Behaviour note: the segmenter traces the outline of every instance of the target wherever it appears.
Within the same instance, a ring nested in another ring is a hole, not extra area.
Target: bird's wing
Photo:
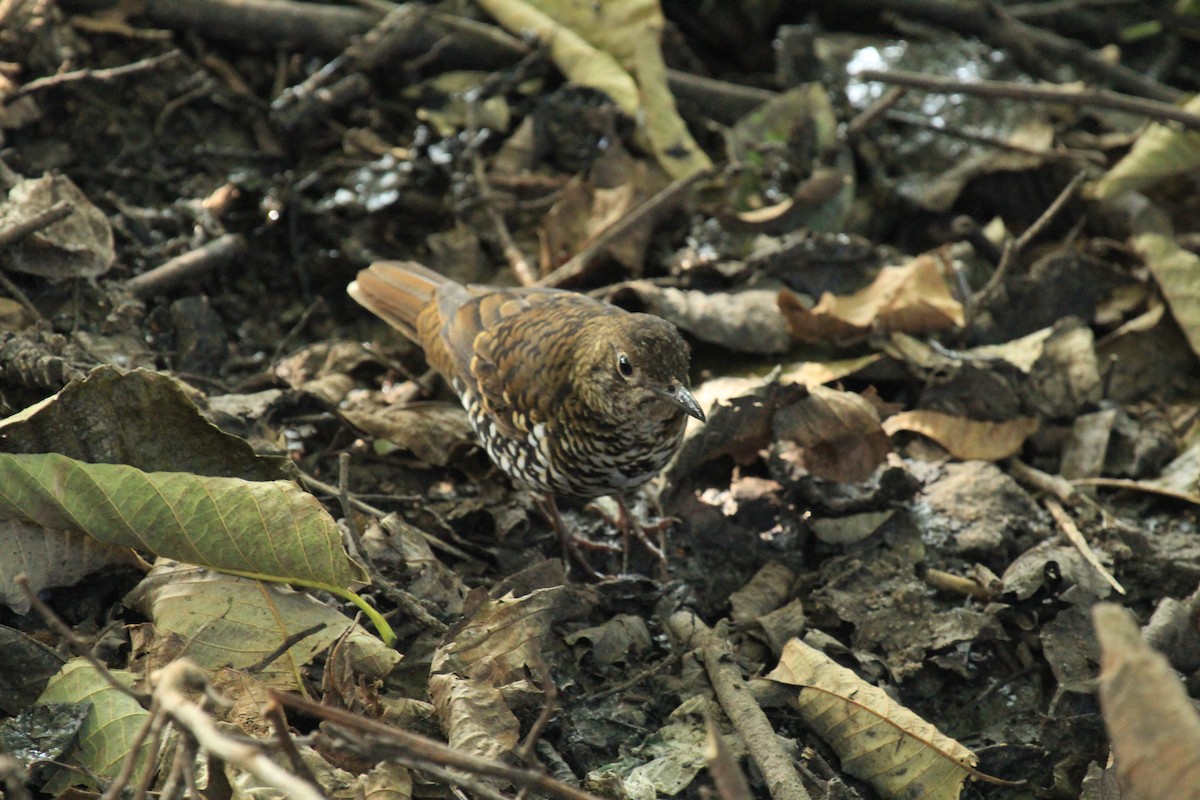
[[[467,286],[466,291],[472,295],[452,308],[443,306],[442,342],[465,388],[475,393],[502,433],[515,437],[529,432],[536,424],[549,422],[570,391],[573,341],[589,319],[621,311],[578,293],[546,289],[498,290]]]

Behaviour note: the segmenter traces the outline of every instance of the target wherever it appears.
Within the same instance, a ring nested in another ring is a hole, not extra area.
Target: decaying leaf
[[[1193,130],[1182,130],[1171,124],[1153,123],[1140,134],[1129,152],[1102,177],[1091,186],[1092,195],[1100,199],[1111,198],[1125,191],[1146,188],[1168,177],[1194,175],[1200,164],[1200,133]],[[1200,97],[1192,97],[1182,108],[1200,114]]]
[[[1157,234],[1143,234],[1133,238],[1133,245],[1142,255],[1160,287],[1173,316],[1186,336],[1193,352],[1200,357],[1200,276],[1200,256],[1179,246],[1173,239]],[[1200,132],[1192,135],[1200,139]]]
[[[1191,800],[1200,786],[1200,719],[1186,690],[1165,657],[1151,649],[1142,639],[1132,615],[1121,606],[1102,602],[1093,608],[1092,616],[1102,652],[1099,697],[1121,782],[1137,797],[1158,800]]]
[[[605,92],[625,113],[639,121],[662,168],[673,177],[683,177],[711,167],[709,159],[692,138],[678,112],[668,87],[659,43],[664,22],[657,0],[619,0],[602,4],[558,3],[540,0],[481,0],[481,6],[507,29],[521,35],[533,34],[549,48],[551,58],[569,80]]]
[[[106,545],[88,536],[73,531],[51,531],[13,519],[0,521],[0,563],[14,567],[0,571],[0,600],[21,615],[29,612],[30,604],[25,592],[14,582],[16,565],[27,579],[31,590],[37,593],[47,588],[71,586],[86,576],[99,571],[137,564],[138,560],[129,548]]]
[[[855,674],[799,640],[792,640],[786,645],[777,667],[765,677],[770,680],[801,688],[795,702],[805,720],[838,754],[845,771],[871,784],[881,795],[898,800],[953,800],[959,797],[966,777],[979,775],[974,768],[978,758],[960,743],[940,733],[937,728],[891,699],[884,691],[859,679]]]
[[[301,669],[345,636],[357,673],[380,679],[398,663],[401,655],[355,624],[353,620],[304,593],[278,586],[170,562],[159,562],[125,600],[155,622],[155,636],[175,635],[187,644],[187,656],[201,668],[212,672],[224,667],[244,670],[253,667],[256,676],[264,685],[286,691],[302,690]],[[267,663],[262,663],[292,636],[305,630],[309,633]]]
[[[796,443],[798,450],[789,453],[789,458],[815,476],[835,481],[856,482],[869,477],[885,459],[892,448],[879,422],[876,410],[867,400],[856,394],[818,386],[809,389],[809,396],[775,412],[773,424],[776,437]]]
[[[20,179],[9,189],[7,199],[0,203],[0,230],[18,225],[62,202],[69,203],[73,210],[66,218],[45,227],[22,240],[5,248],[9,268],[57,281],[73,278],[95,278],[107,272],[115,261],[115,252],[113,232],[107,218],[67,176],[55,174],[47,174],[35,179]]]
[[[59,703],[90,703],[92,710],[87,716],[80,731],[79,744],[68,762],[84,766],[85,771],[63,769],[42,788],[44,792],[57,796],[71,786],[84,786],[96,789],[101,788],[85,775],[90,772],[102,779],[113,779],[125,766],[125,761],[131,754],[131,744],[149,714],[136,700],[113,687],[87,659],[77,658],[68,662],[50,682],[38,700],[38,704]],[[131,780],[136,781],[152,766],[153,756],[151,749],[153,737],[147,737],[141,744]],[[135,676],[125,670],[110,670],[110,675],[127,686],[132,685]]]
[[[956,458],[964,460],[999,460],[1010,457],[1019,451],[1028,437],[1039,429],[1040,421],[1032,417],[1000,422],[978,421],[930,410],[913,410],[894,415],[883,421],[883,428],[890,437],[901,431],[916,432],[934,440]]]
[[[782,353],[789,348],[791,341],[777,301],[777,291],[764,289],[748,289],[731,293],[688,291],[662,286],[646,281],[634,281],[623,285],[610,299],[622,306],[634,305],[639,309],[663,317],[698,340],[719,345],[737,352],[768,354]]]
[[[623,796],[636,800],[653,800],[659,797],[677,795],[689,786],[706,765],[707,733],[705,719],[719,716],[713,701],[698,694],[686,700],[671,713],[666,723],[656,731],[649,732],[637,748],[629,748],[630,754],[597,768],[587,775],[584,782],[585,787],[609,796],[613,795],[612,789],[605,790],[609,780],[616,777]],[[730,736],[726,741],[730,759],[735,761],[744,755],[745,748],[740,738]]]
[[[223,432],[200,414],[185,385],[168,375],[141,369],[124,372],[108,365],[94,368],[83,380],[74,380],[55,395],[0,421],[0,450],[10,453],[55,453],[94,463],[122,463],[150,472],[186,472],[222,477],[234,475],[253,480],[271,480],[287,476],[288,463],[285,459],[258,456],[246,441]]]
[[[409,451],[425,462],[438,466],[445,466],[461,455],[465,449],[476,445],[478,441],[471,430],[468,418],[461,405],[434,401],[403,404],[383,404],[375,393],[349,402],[340,411],[344,418],[358,429],[378,440],[385,440],[400,449]]]
[[[826,292],[814,308],[808,309],[795,293],[785,290],[779,293],[779,304],[785,315],[792,336],[800,342],[847,344],[862,340],[872,330],[924,334],[963,326],[965,319],[962,305],[954,299],[944,278],[947,255],[940,250],[918,256],[905,265],[883,268],[870,286],[852,295],[838,297]]]
[[[535,590],[521,597],[509,594],[497,599],[489,598],[481,589],[469,597],[463,619],[448,632],[432,660],[429,693],[451,747],[494,759],[511,750],[519,740],[519,725],[512,708],[541,700],[541,690],[528,678],[541,672],[542,644],[559,612],[565,590],[557,586]]]

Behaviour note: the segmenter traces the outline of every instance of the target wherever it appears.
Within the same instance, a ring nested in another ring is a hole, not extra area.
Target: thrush
[[[359,272],[348,288],[349,295],[423,348],[427,361],[458,394],[475,433],[491,460],[518,485],[541,494],[568,551],[578,556],[558,514],[555,497],[590,499],[607,495],[621,496],[655,477],[680,446],[687,417],[706,418],[688,384],[689,347],[673,324],[655,316],[630,312],[578,293],[546,288],[503,288],[457,283],[416,262],[378,262]]]

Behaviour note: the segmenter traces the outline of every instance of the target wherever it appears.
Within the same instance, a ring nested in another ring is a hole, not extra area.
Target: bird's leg
[[[619,514],[616,524],[622,535],[623,549],[623,572],[628,572],[628,563],[631,538],[636,538],[659,563],[660,580],[665,584],[669,579],[669,561],[667,555],[666,532],[676,521],[672,518],[662,518],[651,524],[643,524],[634,518],[623,496],[617,494],[616,498]],[[649,532],[655,534],[658,543],[651,542],[648,536]]]
[[[568,575],[572,558],[592,580],[602,580],[605,576],[594,569],[583,557],[578,545],[578,540],[568,529],[557,507],[554,497],[550,495],[538,495],[536,501],[539,508],[559,536]]]

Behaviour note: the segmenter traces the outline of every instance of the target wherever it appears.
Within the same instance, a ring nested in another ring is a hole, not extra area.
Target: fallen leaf
[[[953,298],[943,276],[947,255],[941,250],[915,257],[907,265],[882,268],[873,283],[855,294],[841,297],[826,293],[812,310],[806,308],[798,295],[786,289],[779,293],[779,305],[783,311],[793,338],[808,343],[827,342],[844,345],[862,340],[873,330],[924,334],[964,326],[965,320],[962,304]]]
[[[913,410],[894,415],[883,421],[883,428],[890,437],[901,431],[915,432],[934,440],[956,458],[963,460],[999,460],[1010,457],[1019,451],[1028,437],[1038,430],[1040,423],[1037,418],[1023,418],[1002,422],[978,421],[930,410]]]
[[[793,702],[807,724],[836,751],[846,772],[871,784],[883,796],[900,800],[954,800],[959,797],[965,779],[970,775],[978,776],[975,754],[908,709],[892,700],[883,690],[864,681],[817,650],[797,639],[787,642],[777,667],[765,678],[801,689]]]
[[[1123,783],[1136,797],[1157,800],[1194,800],[1200,781],[1200,719],[1186,690],[1165,657],[1150,648],[1142,639],[1131,613],[1116,604],[1100,603],[1093,608],[1092,616],[1102,653],[1102,664],[1099,682],[1099,698],[1119,774]]]

